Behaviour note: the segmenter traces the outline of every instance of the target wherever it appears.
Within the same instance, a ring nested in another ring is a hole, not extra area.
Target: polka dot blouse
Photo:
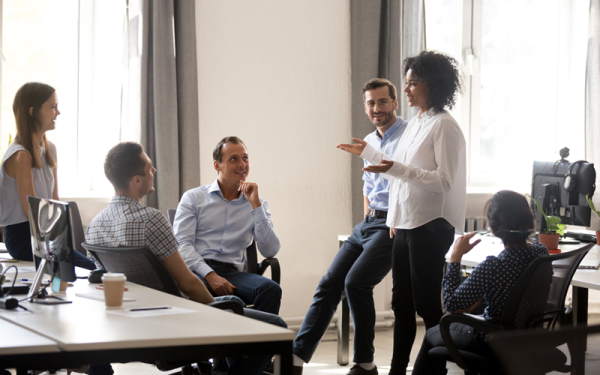
[[[542,244],[532,244],[525,247],[504,249],[497,257],[490,256],[476,267],[465,281],[461,283],[460,263],[450,263],[443,281],[444,295],[444,306],[447,311],[453,312],[469,308],[483,297],[488,306],[485,310],[483,316],[487,320],[499,324],[506,298],[521,274],[536,257],[549,254],[547,250]]]

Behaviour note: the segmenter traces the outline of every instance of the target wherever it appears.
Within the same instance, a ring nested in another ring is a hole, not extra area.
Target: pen
[[[170,309],[172,307],[170,306],[158,306],[156,307],[151,307],[137,308],[133,308],[127,309],[131,312],[143,311],[158,310]]]

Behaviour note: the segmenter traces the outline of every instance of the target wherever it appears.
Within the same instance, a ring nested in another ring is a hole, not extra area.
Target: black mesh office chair
[[[594,244],[589,244],[579,249],[556,255],[541,256],[532,262],[520,277],[507,298],[500,324],[496,324],[485,321],[482,317],[465,314],[453,314],[445,315],[440,321],[440,330],[445,346],[431,349],[429,354],[440,359],[454,362],[468,374],[482,373],[487,374],[503,374],[502,369],[497,359],[492,356],[486,356],[458,349],[451,338],[449,328],[451,323],[462,323],[470,326],[486,334],[496,331],[502,331],[538,327],[542,327],[547,330],[553,329],[563,318],[565,311],[564,301],[572,278],[579,264]],[[547,360],[548,368],[560,368],[566,361],[566,357],[559,352]]]
[[[151,251],[144,247],[109,247],[99,246],[83,243],[82,245],[102,266],[106,270],[110,272],[121,273],[125,274],[128,281],[170,294],[175,296],[182,297],[182,293],[174,280],[164,265]],[[155,363],[158,368],[163,371],[168,371],[182,366],[182,375],[192,375],[193,369],[188,363],[184,363],[158,360]],[[225,310],[230,310],[239,315],[244,315],[242,306],[238,303],[234,301],[221,301],[208,304],[213,307]],[[203,367],[203,373],[210,373],[210,365],[198,361],[199,367]]]
[[[278,284],[280,284],[281,271],[278,259],[274,257],[264,259],[258,264],[258,253],[255,240],[253,242],[246,250],[246,272],[258,274],[259,275],[263,275],[269,266],[271,267],[271,279]],[[174,221],[176,210],[174,209],[168,209],[168,219],[172,226]]]
[[[66,203],[70,204],[69,205],[72,223],[72,227],[73,245],[76,250],[85,256],[87,256],[87,250],[85,250],[81,244],[85,241],[85,235],[79,210],[76,202],[70,201]]]
[[[572,328],[574,327],[563,328],[552,331],[540,329],[495,332],[488,335],[487,340],[500,362],[506,375],[539,375],[548,373],[548,361],[559,352],[562,357],[569,356],[571,365],[561,370],[553,369],[553,371],[566,372],[574,374],[585,374],[585,353],[587,341],[591,338],[597,343],[600,339],[600,325]],[[593,373],[590,368],[587,373]],[[568,346],[563,345],[570,342]]]

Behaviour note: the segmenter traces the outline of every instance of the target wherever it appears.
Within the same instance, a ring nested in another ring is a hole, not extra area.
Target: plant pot
[[[598,244],[600,247],[600,231],[596,231],[597,242],[597,246]]]
[[[558,249],[558,244],[560,236],[558,233],[554,234],[544,234],[540,233],[538,236],[539,240],[539,242],[545,246],[549,250],[547,251],[552,251],[556,252]]]

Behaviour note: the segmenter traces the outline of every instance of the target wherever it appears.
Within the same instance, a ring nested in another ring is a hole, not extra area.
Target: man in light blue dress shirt
[[[274,230],[267,201],[259,197],[257,184],[246,181],[250,170],[248,152],[243,142],[238,137],[226,137],[219,142],[213,151],[214,167],[219,176],[212,184],[199,187],[188,191],[183,195],[176,212],[173,227],[180,252],[189,268],[202,280],[215,296],[236,295],[248,304],[253,304],[255,309],[278,315],[281,298],[281,289],[278,284],[267,278],[256,274],[242,272],[245,264],[245,249],[255,240],[262,255],[266,257],[274,257],[280,249],[280,241]]]
[[[329,324],[345,290],[354,325],[354,365],[347,374],[360,375],[358,374],[377,375],[377,369],[373,361],[374,345],[375,309],[372,292],[374,287],[387,275],[391,268],[393,241],[390,236],[386,221],[388,205],[389,182],[379,174],[364,172],[363,176],[364,184],[363,190],[365,219],[355,226],[352,234],[339,250],[327,273],[321,280],[294,344],[294,375],[302,374],[302,365],[309,362]],[[363,88],[364,110],[377,129],[365,137],[365,141],[388,155],[396,155],[399,141],[407,125],[406,121],[395,115],[398,105],[396,87],[386,79],[372,79]]]

